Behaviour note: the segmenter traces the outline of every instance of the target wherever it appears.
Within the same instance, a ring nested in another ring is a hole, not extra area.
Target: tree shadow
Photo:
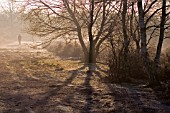
[[[91,109],[92,111],[93,100],[92,96],[93,90],[93,88],[90,83],[91,79],[92,75],[93,76],[92,72],[87,72],[86,75],[86,77],[83,85],[86,87],[86,105],[84,107],[84,111],[83,109],[82,113],[91,113],[92,112]]]
[[[29,95],[20,94],[16,93],[18,94],[7,93],[9,92],[4,92],[0,94],[1,97],[5,105],[9,107],[8,108],[0,112],[7,113],[29,113],[28,106],[29,104],[33,103],[33,101]]]
[[[111,96],[112,96],[115,102],[120,102],[122,105],[127,107],[132,106],[137,108],[138,110],[139,105],[142,106],[143,104],[140,98],[140,97],[136,91],[129,87],[123,86],[125,85],[117,84],[112,84],[111,82],[103,80],[104,79],[101,74],[100,72],[96,71],[95,70],[94,74],[99,77],[101,81],[104,81],[104,83],[108,88],[110,92],[110,93],[107,94]],[[115,112],[129,112],[124,110],[126,109],[123,107],[118,106],[118,104],[115,104],[116,108]],[[130,101],[131,100],[128,104],[127,101],[128,97]],[[132,95],[130,94],[129,96],[128,92],[132,93]],[[133,111],[136,112],[138,111]]]
[[[62,85],[58,85],[56,86],[54,85],[52,90],[49,90],[47,95],[43,98],[41,100],[37,100],[37,101],[34,105],[35,107],[44,105],[48,104],[48,100],[52,97],[58,94],[59,91],[65,86],[66,86],[72,82],[77,75],[77,73],[74,69],[74,71],[72,71],[72,73],[70,77],[66,80],[65,81]]]
[[[87,72],[84,77],[84,74],[82,75],[84,80],[83,79],[83,83],[73,86],[72,89],[69,89],[67,96],[60,101],[62,101],[62,105],[64,106],[68,106],[74,108],[74,112],[77,113],[75,112],[84,113],[91,113],[92,111],[91,112],[93,105],[92,107],[93,103],[93,99],[92,96],[93,92],[93,88],[90,83],[91,79],[92,75],[93,77],[92,73],[89,73]],[[70,113],[72,113],[71,111]]]
[[[37,113],[37,112],[43,112],[43,109],[39,110],[41,111],[35,111],[38,109],[36,108],[41,108],[42,106],[46,106],[51,98],[54,96],[56,96],[62,89],[73,81],[77,75],[77,71],[75,70],[73,70],[70,76],[70,77],[60,84],[52,85],[54,86],[49,86],[49,89],[43,93],[38,94],[38,96],[36,98],[32,99],[32,95],[27,94],[13,93],[8,91],[3,93],[1,91],[0,96],[3,98],[5,105],[8,105],[8,108],[3,112],[8,113],[29,113],[31,108],[32,111],[34,111]]]

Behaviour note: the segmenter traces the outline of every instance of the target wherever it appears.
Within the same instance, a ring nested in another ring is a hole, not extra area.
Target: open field
[[[103,79],[104,73],[102,73],[102,67],[92,74],[86,73],[86,69],[80,61],[62,60],[53,56],[52,54],[44,50],[23,49],[19,47],[14,48],[16,49],[11,49],[7,48],[0,49],[0,113],[170,113],[170,105],[169,107],[160,103],[157,99],[153,91],[149,88],[144,89],[140,87],[125,84],[119,85],[115,84],[111,84]]]

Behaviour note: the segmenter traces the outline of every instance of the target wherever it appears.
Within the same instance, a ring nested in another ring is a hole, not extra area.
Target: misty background
[[[21,6],[20,2],[13,2],[10,0],[1,0],[0,3],[0,35],[0,46],[8,45],[9,44],[14,43],[18,43],[18,35],[20,34],[22,38],[22,42],[33,42],[39,40],[40,40],[40,38],[35,36],[29,35],[31,34],[26,33],[25,28],[26,28],[25,25],[26,25],[24,21],[20,15],[20,10]]]
[[[0,37],[0,44],[1,46],[9,44],[14,42],[18,43],[18,35],[20,34],[22,37],[22,42],[30,43],[31,42],[39,42],[43,40],[42,37],[36,36],[34,36],[30,34],[29,35],[25,29],[27,29],[26,24],[22,18],[22,15],[21,17],[20,12],[22,7],[21,6],[23,2],[24,1],[16,2],[11,2],[14,0],[1,0],[0,3]],[[151,46],[155,48],[157,44],[158,40],[158,36],[156,36],[152,38],[149,44]],[[163,52],[166,49],[170,47],[170,39],[165,39],[163,45]],[[170,37],[170,32],[166,32],[169,34]],[[55,41],[54,43],[56,44]]]

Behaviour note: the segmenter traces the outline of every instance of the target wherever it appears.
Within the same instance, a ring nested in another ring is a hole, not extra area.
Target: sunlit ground
[[[29,48],[24,42],[22,45],[18,45],[17,42],[6,46],[6,49],[0,49],[0,112],[5,113],[90,113],[110,113],[114,112],[119,113],[146,113],[148,112],[153,113],[157,112],[162,113],[168,113],[169,107],[163,105],[158,101],[150,88],[144,90],[139,87],[136,87],[132,85],[121,85],[111,84],[103,79],[105,73],[100,69],[104,69],[101,64],[95,73],[91,74],[85,72],[87,70],[79,60],[75,61],[69,60],[61,60],[60,58],[53,56],[53,54],[46,51],[42,49],[37,49]]]

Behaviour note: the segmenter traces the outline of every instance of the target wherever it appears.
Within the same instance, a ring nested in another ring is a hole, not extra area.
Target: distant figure
[[[21,35],[19,33],[18,38],[19,45],[21,45]]]

